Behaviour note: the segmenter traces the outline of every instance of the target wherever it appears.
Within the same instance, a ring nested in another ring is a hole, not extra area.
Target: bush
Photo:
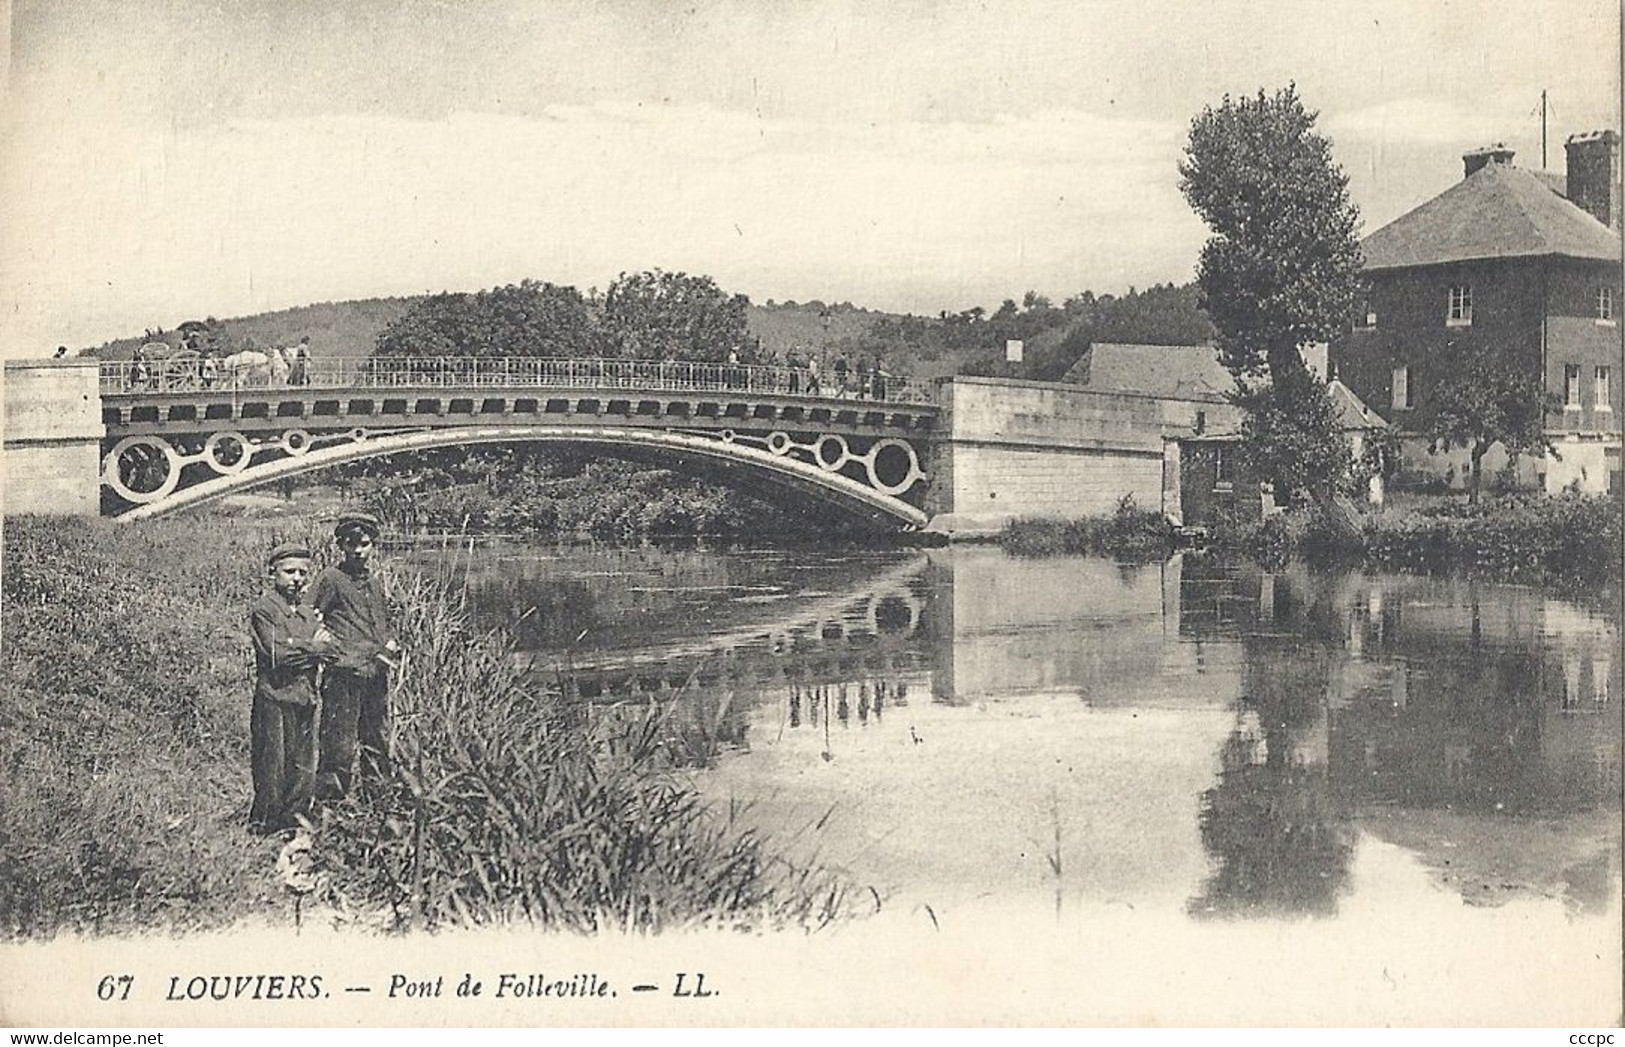
[[[1556,496],[1512,495],[1485,501],[1477,506],[1454,500],[1418,509],[1398,517],[1374,517],[1368,522],[1364,536],[1366,557],[1377,564],[1427,570],[1447,569],[1532,574],[1558,579],[1588,580],[1617,579],[1621,571],[1621,516],[1619,503],[1609,497],[1568,494]]]
[[[366,475],[351,480],[351,497],[402,531],[463,532],[613,540],[671,536],[797,535],[808,531],[802,518],[732,489],[665,470],[611,459],[585,459],[530,449],[480,449],[459,465],[435,459],[380,476]]]
[[[1112,517],[1063,519],[1057,518],[1023,517],[1008,521],[998,537],[999,544],[1012,555],[1039,556],[1070,554],[1110,555],[1137,561],[1159,559],[1171,552],[1174,542],[1173,528],[1160,513],[1138,509],[1131,494],[1122,497]]]

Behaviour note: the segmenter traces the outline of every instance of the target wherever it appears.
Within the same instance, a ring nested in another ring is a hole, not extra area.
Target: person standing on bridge
[[[310,552],[299,544],[281,544],[272,549],[266,560],[271,588],[254,601],[249,610],[250,630],[257,670],[250,717],[252,799],[249,818],[251,830],[264,834],[295,826],[298,817],[308,812],[312,797],[316,766],[314,723],[318,664],[337,655],[331,637],[321,626],[314,611],[300,602],[311,571]]]
[[[358,757],[363,781],[380,781],[389,773],[389,676],[401,649],[389,620],[389,611],[378,579],[370,566],[381,527],[377,518],[365,513],[345,513],[333,529],[343,557],[340,563],[323,571],[312,587],[311,603],[335,638],[339,657],[323,674],[317,790],[323,798],[348,793]]]
[[[205,346],[199,359],[198,364],[199,381],[204,389],[212,389],[218,378],[218,364],[211,346]]]
[[[785,362],[788,394],[799,395],[801,382],[800,375],[801,362],[796,351],[793,349],[786,353]]]
[[[302,337],[300,341],[291,351],[290,369],[287,383],[291,386],[304,386],[309,384],[309,347],[310,339],[307,335]]]
[[[151,382],[151,372],[146,357],[145,347],[137,346],[134,351],[127,377],[127,385],[132,390],[145,390]]]

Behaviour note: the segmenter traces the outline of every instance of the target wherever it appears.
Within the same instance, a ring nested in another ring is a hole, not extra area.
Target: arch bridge
[[[894,530],[924,527],[950,535],[990,535],[1016,516],[1108,516],[1129,497],[1142,508],[1161,505],[1177,520],[1181,438],[1239,424],[1237,409],[1223,400],[1109,392],[1055,383],[959,376],[922,386],[893,378],[838,389],[806,370],[707,363],[497,357],[407,361],[323,360],[274,382],[268,369],[216,370],[208,382],[197,361],[164,360],[159,367],[80,360],[7,360],[4,371],[5,512],[149,518],[246,488],[351,461],[421,449],[482,443],[559,442],[684,468],[779,501],[801,502]]]
[[[669,464],[750,490],[770,500],[808,500],[879,526],[914,529],[927,523],[931,439],[939,413],[929,390],[890,376],[839,389],[804,369],[692,362],[466,357],[429,360],[325,360],[284,381],[251,370],[219,371],[208,381],[195,367],[134,369],[129,363],[102,363],[98,377],[103,435],[100,468],[104,511],[127,521],[158,516],[238,491],[347,462],[409,451],[487,443],[558,442]]]

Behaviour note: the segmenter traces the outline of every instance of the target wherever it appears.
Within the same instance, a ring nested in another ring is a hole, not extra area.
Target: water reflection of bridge
[[[537,669],[564,677],[584,698],[611,699],[669,696],[679,692],[702,690],[751,690],[780,685],[810,688],[886,681],[891,688],[906,678],[917,678],[930,673],[928,594],[925,581],[927,559],[923,555],[840,592],[812,595],[789,594],[783,602],[791,604],[767,619],[699,638],[568,656],[537,657]]]

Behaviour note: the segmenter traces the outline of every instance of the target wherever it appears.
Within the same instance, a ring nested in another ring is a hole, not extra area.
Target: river
[[[1017,559],[988,546],[876,552],[604,550],[511,546],[482,550],[468,576],[478,616],[511,627],[544,672],[568,674],[594,700],[668,701],[691,743],[694,785],[779,840],[786,852],[839,869],[889,913],[938,925],[996,911],[1058,921],[1118,912],[1148,928],[1317,926],[1313,942],[1347,948],[1398,927],[1455,941],[1465,964],[1497,949],[1541,956],[1557,993],[1586,984],[1618,996],[1622,705],[1618,621],[1538,588],[1465,580],[1290,567],[1278,573],[1189,553],[1155,565],[1121,565],[1095,558]],[[1382,952],[1382,977],[1404,965]]]

